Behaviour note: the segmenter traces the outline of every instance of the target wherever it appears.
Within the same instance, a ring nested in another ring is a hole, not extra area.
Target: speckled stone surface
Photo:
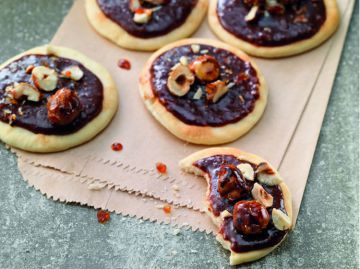
[[[168,226],[155,224],[113,214],[111,220],[107,225],[101,225],[97,222],[95,210],[75,205],[66,205],[49,200],[27,185],[22,179],[17,169],[15,157],[0,143],[0,268],[171,268],[228,268],[228,253],[217,244],[212,236],[197,232],[183,231],[178,235],[173,235],[174,229]],[[358,109],[359,34],[358,29],[359,20],[357,3],[352,20],[350,29],[317,149],[296,228],[286,242],[270,256],[241,268],[358,268],[358,218],[359,214],[358,131],[359,120]],[[16,0],[0,0],[0,62],[26,49],[49,41],[72,3],[72,0],[34,0],[30,1]]]

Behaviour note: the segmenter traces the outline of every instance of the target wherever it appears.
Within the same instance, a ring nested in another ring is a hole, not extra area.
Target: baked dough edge
[[[144,101],[146,106],[153,116],[168,130],[177,137],[188,142],[196,144],[211,145],[226,143],[235,140],[249,131],[260,119],[266,107],[268,91],[264,78],[256,64],[243,52],[238,49],[219,41],[207,39],[191,38],[193,39],[185,39],[177,41],[162,48],[153,54],[146,63],[141,73],[139,83],[140,94]],[[256,102],[253,111],[236,123],[232,123],[218,127],[189,125],[177,118],[163,106],[154,94],[152,90],[150,69],[153,63],[160,55],[169,50],[176,47],[190,44],[200,44],[209,45],[225,49],[233,53],[245,61],[251,62],[252,67],[256,70],[259,81],[259,98]]]
[[[208,0],[198,0],[197,4],[193,9],[184,23],[165,35],[151,38],[140,38],[132,35],[127,32],[119,25],[106,16],[99,7],[96,0],[86,0],[85,4],[86,8],[86,12],[89,22],[98,33],[119,46],[130,50],[149,51],[153,51],[162,47],[163,46],[172,42],[189,36],[198,29],[208,9]]]
[[[257,155],[245,152],[238,149],[226,147],[216,147],[212,148],[209,148],[202,150],[196,152],[183,159],[179,162],[179,166],[182,171],[204,177],[206,179],[208,186],[206,196],[208,198],[209,190],[209,176],[201,170],[192,165],[193,163],[204,158],[216,155],[233,155],[249,161],[255,164],[267,161]],[[223,247],[231,252],[230,259],[230,265],[236,265],[257,260],[267,255],[281,244],[286,237],[286,236],[277,244],[271,247],[242,253],[237,253],[231,250],[231,245],[229,241],[224,240],[222,236],[218,234],[216,238]],[[292,201],[291,194],[285,182],[279,184],[283,194],[285,210],[294,224],[292,208]],[[217,227],[219,227],[223,220],[221,216],[216,217],[210,212],[207,209],[210,204],[206,198],[205,203],[206,208],[205,211],[210,217]],[[272,164],[268,164],[274,169],[271,165]]]
[[[103,86],[103,106],[101,112],[92,120],[79,130],[74,133],[66,135],[56,135],[36,134],[24,128],[10,125],[0,121],[0,140],[9,145],[26,151],[42,153],[56,152],[68,149],[84,143],[90,140],[103,130],[110,122],[118,108],[118,93],[114,82],[110,74],[104,67],[82,54],[72,49],[58,46],[48,45],[38,47],[34,48],[15,56],[4,63],[0,65],[0,70],[12,62],[26,55],[32,54],[53,55],[78,61],[82,64],[99,78]]]
[[[208,21],[211,29],[220,39],[243,50],[253,56],[265,58],[277,58],[290,56],[302,53],[318,46],[324,42],[335,32],[338,27],[340,19],[339,11],[336,0],[323,0],[326,8],[326,19],[325,21],[317,33],[310,38],[298,41],[291,44],[280,46],[258,46],[244,40],[243,40],[224,29],[220,22],[216,12],[217,8],[217,0],[210,1],[208,16]]]

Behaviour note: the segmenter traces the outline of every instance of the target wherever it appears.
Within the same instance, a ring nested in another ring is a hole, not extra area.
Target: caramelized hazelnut
[[[251,191],[251,185],[244,179],[242,175],[235,166],[231,165],[223,165],[219,170],[217,174],[218,178],[218,191],[221,196],[232,201],[238,200]]]
[[[75,92],[67,88],[63,88],[58,90],[55,94],[49,97],[47,105],[48,114],[48,118],[51,123],[58,125],[66,125],[72,122],[77,118],[81,111],[81,105],[80,101]]]
[[[196,77],[202,81],[207,81],[207,82],[216,80],[219,76],[220,72],[220,67],[216,59],[213,57],[209,55],[202,55],[198,57],[190,64],[190,67],[191,71],[195,73]]]
[[[270,216],[268,212],[264,206],[259,203],[255,201],[240,201],[235,204],[233,212],[233,220],[234,226],[237,230],[243,234],[248,235],[258,234],[262,232],[268,225],[270,220]]]

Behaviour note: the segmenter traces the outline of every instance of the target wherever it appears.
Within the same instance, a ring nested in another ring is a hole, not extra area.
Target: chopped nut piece
[[[192,46],[191,44],[191,48],[193,52],[194,53],[199,53],[201,47],[199,47],[201,46],[197,44],[193,44]]]
[[[201,80],[202,81],[208,81],[206,82],[212,81],[218,78],[220,74],[220,67],[216,59],[213,57],[209,55],[203,55],[198,57],[191,63],[190,68],[195,74],[197,78]]]
[[[194,82],[195,78],[194,75],[189,68],[189,67],[183,65],[179,63],[172,68],[172,70],[169,75],[167,83],[168,88],[171,93],[177,96],[183,96],[188,93],[189,89],[190,91],[190,87]]]
[[[292,222],[292,221],[287,214],[278,209],[274,208],[272,211],[272,219],[275,227],[279,230],[287,230],[291,228]]]
[[[82,78],[84,74],[82,70],[81,70],[79,66],[73,65],[75,66],[69,66],[64,69],[63,69],[61,73],[64,77],[69,78],[76,81],[80,80]]]
[[[271,207],[273,204],[273,196],[267,192],[266,191],[260,184],[256,183],[255,183],[251,192],[254,199],[256,200],[266,207]]]
[[[220,217],[224,219],[224,218],[229,217],[233,216],[232,215],[228,210],[225,210],[221,212]]]
[[[212,83],[206,85],[206,94],[207,100],[211,101],[214,103],[216,103],[223,95],[227,93],[229,89],[223,81],[222,81],[219,80]]]
[[[34,69],[35,66],[34,65],[30,65],[25,69],[27,70],[25,70],[27,74],[31,74],[33,69]]]
[[[80,101],[75,92],[67,88],[63,88],[58,90],[55,94],[49,97],[47,105],[48,114],[48,118],[51,123],[58,125],[66,125],[71,123],[78,117],[81,112],[82,108]]]
[[[297,15],[294,19],[294,23],[306,23],[308,22],[308,18],[304,15]]]
[[[133,19],[135,22],[141,24],[145,24],[149,22],[152,16],[152,12],[154,12],[150,9],[148,9],[138,8],[135,12]]]
[[[254,180],[254,175],[255,173],[251,165],[247,163],[242,163],[238,165],[237,166],[237,167],[241,172],[245,179],[252,181]]]
[[[88,188],[89,190],[98,191],[102,189],[106,186],[106,184],[97,182],[94,182],[90,184],[89,183]]]
[[[16,118],[16,114],[11,114],[8,119],[9,120],[9,124],[12,125],[14,121],[15,121],[17,117]]]
[[[245,100],[243,96],[241,95],[239,95],[240,102],[243,104],[244,102],[245,104]]]
[[[186,56],[182,56],[179,61],[180,61],[180,62],[182,65],[187,66],[188,64],[188,58]]]
[[[282,181],[281,177],[270,167],[268,163],[264,163],[264,162],[259,164],[256,171],[257,175],[257,179],[262,183],[271,186],[280,184]]]
[[[16,83],[13,85],[6,87],[5,91],[7,92],[10,97],[16,99],[16,100],[20,99],[23,97],[30,101],[37,102],[41,99],[40,98],[41,94],[40,93],[36,88],[29,84],[24,82],[19,82],[21,83]]]
[[[173,190],[175,191],[179,191],[180,189],[178,185],[174,184],[175,185],[172,185]]]
[[[229,89],[235,86],[236,84],[233,82],[231,82],[227,85],[228,89]]]
[[[258,6],[252,6],[252,7],[248,13],[245,17],[245,21],[250,22],[248,21],[253,21],[256,17],[258,10]]]
[[[44,66],[36,66],[32,71],[32,79],[36,87],[41,89],[45,91],[53,91],[56,87],[58,80],[58,76],[55,70],[49,68]]]
[[[203,93],[202,92],[201,88],[198,88],[196,92],[193,97],[193,99],[198,100],[201,98]]]

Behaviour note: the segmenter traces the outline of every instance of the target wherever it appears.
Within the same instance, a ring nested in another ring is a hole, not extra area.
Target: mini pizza
[[[267,90],[264,78],[255,64],[248,56],[239,50],[218,41],[203,39],[188,39],[179,41],[164,47],[152,55],[143,69],[140,79],[140,93],[148,109],[157,120],[174,135],[181,139],[192,143],[209,145],[229,142],[238,138],[250,130],[260,118],[265,108],[267,100]]]
[[[190,36],[200,25],[206,13],[208,6],[208,0],[86,0],[86,10],[89,21],[98,33],[120,46],[128,49],[146,51],[152,51],[158,49],[171,42]]]
[[[69,48],[47,45],[40,47],[34,48],[19,55],[9,60],[0,66],[0,139],[11,146],[21,149],[34,152],[52,152],[61,151],[81,144],[91,139],[108,125],[116,111],[118,106],[118,100],[117,91],[110,75],[105,68],[81,54]]]
[[[210,2],[210,9],[208,14],[208,18],[210,26],[216,35],[221,39],[237,47],[254,56],[270,58],[283,57],[298,54],[309,50],[319,45],[327,39],[336,31],[339,21],[339,13],[336,0],[215,0]]]
[[[280,175],[268,162],[257,156],[232,148],[210,148],[195,153],[180,161],[180,166],[183,171],[205,177],[208,184],[208,189],[206,195],[206,211],[219,229],[216,237],[223,247],[231,251],[230,264],[235,265],[256,260],[268,254],[278,246],[284,240],[292,226],[292,207],[291,196],[287,187]]]

